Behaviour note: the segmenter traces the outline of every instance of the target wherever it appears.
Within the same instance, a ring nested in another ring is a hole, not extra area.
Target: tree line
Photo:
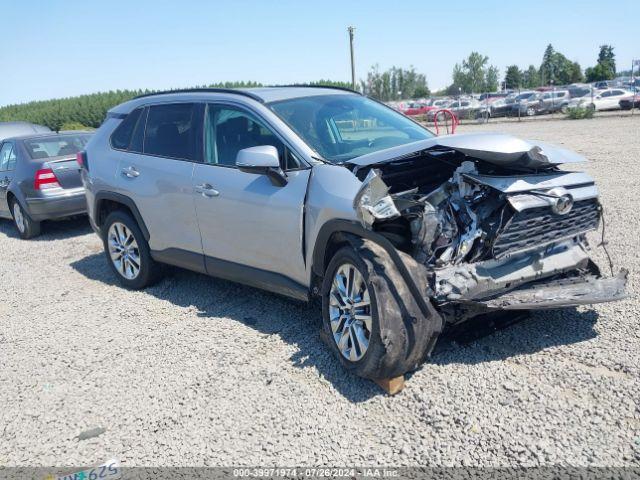
[[[153,90],[117,90],[65,98],[31,102],[0,107],[0,122],[15,121],[24,121],[46,126],[55,131],[98,128],[105,118],[108,110],[121,103],[125,102],[143,94],[153,93]],[[262,87],[262,83],[251,81],[236,81],[234,82],[221,82],[193,88],[243,88]],[[350,87],[351,83],[328,80],[320,80],[306,84],[308,85]]]
[[[96,128],[102,123],[109,109],[142,94],[152,93],[152,90],[119,90],[52,100],[38,101],[0,107],[0,121],[13,121],[20,120],[47,126],[53,130]],[[506,68],[503,86],[508,89],[531,88],[550,85],[561,85],[586,81],[611,80],[617,75],[614,48],[610,45],[601,45],[595,66],[582,70],[578,62],[572,61],[549,44],[545,49],[540,66],[529,65],[525,70],[516,65],[511,65]],[[425,98],[431,95],[425,74],[417,72],[413,66],[407,69],[395,66],[381,72],[379,65],[374,65],[357,87],[362,93],[382,101]],[[452,82],[446,89],[434,93],[438,95],[456,95],[460,93],[476,93],[497,91],[500,87],[499,69],[489,63],[489,57],[475,51],[453,67]],[[264,86],[254,81],[217,82],[203,87],[214,88],[247,88]],[[349,82],[320,79],[303,85],[330,86],[352,88]]]
[[[595,66],[587,68],[583,71],[579,63],[568,59],[565,55],[555,50],[550,43],[546,48],[539,69],[531,64],[526,70],[522,70],[516,65],[511,65],[507,67],[505,75],[505,88],[511,89],[526,88],[533,88],[552,85],[564,85],[574,83],[610,80],[616,77],[616,65],[614,49],[611,45],[601,45]]]

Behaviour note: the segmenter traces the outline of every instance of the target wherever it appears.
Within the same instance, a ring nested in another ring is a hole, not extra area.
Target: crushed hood
[[[441,136],[375,152],[352,159],[348,163],[359,167],[373,165],[409,156],[418,152],[441,148],[448,148],[469,156],[503,167],[538,169],[547,166],[568,163],[579,163],[587,161],[584,157],[570,150],[535,140],[523,140],[507,134],[487,133],[476,133]]]

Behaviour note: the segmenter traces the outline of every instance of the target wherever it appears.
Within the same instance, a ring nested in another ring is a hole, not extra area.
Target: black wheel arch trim
[[[330,238],[336,233],[349,234],[364,238],[377,244],[384,249],[391,259],[398,270],[423,314],[427,317],[439,316],[432,304],[426,300],[420,288],[416,283],[412,275],[400,256],[397,250],[389,240],[383,236],[375,232],[366,229],[359,223],[354,221],[335,219],[327,222],[322,226],[317,236],[313,253],[313,259],[312,268],[313,272],[320,277],[324,275],[326,267],[325,262],[325,257]]]
[[[94,201],[94,216],[98,219],[97,215],[100,210],[101,202],[107,200],[122,204],[127,207],[132,212],[139,227],[146,241],[149,243],[150,235],[145,223],[134,201],[130,197],[114,192],[103,191],[96,193]],[[96,221],[96,226],[101,227],[97,223]]]

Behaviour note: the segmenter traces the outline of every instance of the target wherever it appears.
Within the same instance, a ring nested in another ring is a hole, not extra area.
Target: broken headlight
[[[353,205],[359,219],[365,228],[370,228],[376,220],[388,220],[401,216],[393,200],[389,194],[389,188],[382,179],[378,171],[372,168],[365,178],[361,187],[355,196]]]

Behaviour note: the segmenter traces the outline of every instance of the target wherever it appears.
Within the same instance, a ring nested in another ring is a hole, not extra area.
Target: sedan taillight
[[[89,169],[88,168],[87,155],[85,151],[81,151],[76,154],[76,158],[77,162],[81,168]]]
[[[56,177],[53,171],[49,167],[44,169],[40,169],[36,172],[34,182],[34,190],[43,190],[53,188],[59,188],[60,186]]]

